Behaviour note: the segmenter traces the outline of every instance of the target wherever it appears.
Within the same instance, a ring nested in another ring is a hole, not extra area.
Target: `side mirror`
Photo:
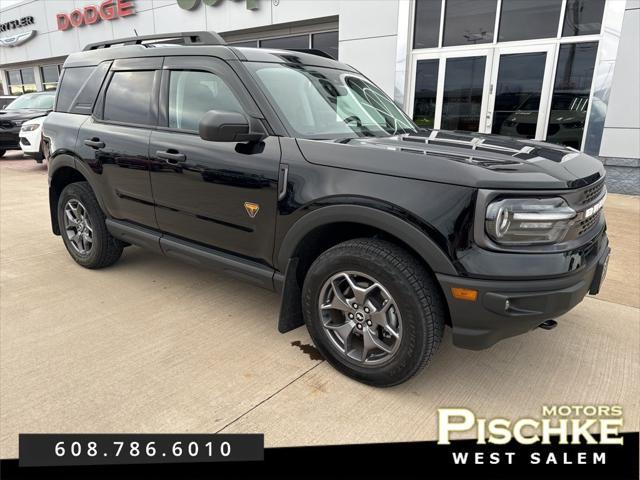
[[[242,113],[216,110],[209,110],[202,118],[199,123],[199,135],[203,140],[221,142],[251,142],[260,141],[265,135],[258,133],[251,133],[248,119]]]

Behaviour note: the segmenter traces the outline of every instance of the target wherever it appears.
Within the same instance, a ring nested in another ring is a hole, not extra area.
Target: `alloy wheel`
[[[64,226],[67,237],[73,249],[78,253],[82,255],[86,255],[90,252],[93,245],[93,231],[87,210],[83,204],[76,199],[69,199],[65,205],[64,210]]]
[[[399,349],[402,333],[402,323],[399,309],[395,301],[387,289],[378,281],[369,275],[355,271],[344,271],[331,276],[322,286],[318,306],[323,328],[336,350],[353,361],[365,366],[378,366],[389,362]]]

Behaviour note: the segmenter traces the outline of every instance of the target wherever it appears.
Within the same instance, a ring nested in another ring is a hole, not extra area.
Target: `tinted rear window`
[[[112,77],[105,95],[104,116],[105,120],[136,124],[147,125],[151,123],[151,101],[155,71],[115,71]]]
[[[92,66],[90,67],[68,68],[64,70],[63,76],[59,90],[55,109],[59,112],[70,112],[71,104],[78,93],[96,67]]]
[[[56,105],[56,111],[89,115],[91,114],[99,91],[110,66],[110,62],[106,62],[94,67],[89,67],[69,68],[64,71]]]

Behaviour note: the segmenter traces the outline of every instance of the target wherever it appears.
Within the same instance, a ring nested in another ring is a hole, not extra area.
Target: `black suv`
[[[0,110],[0,157],[4,156],[7,150],[20,149],[20,141],[19,134],[23,123],[29,120],[47,115],[53,107],[55,96],[55,92],[47,91],[49,92],[30,93],[22,95],[14,100],[2,110]]]
[[[50,203],[53,230],[63,241],[72,258],[87,269],[112,265],[129,243],[220,270],[282,293],[279,330],[284,333],[305,323],[318,350],[341,372],[371,385],[388,386],[406,381],[428,363],[438,347],[446,324],[451,327],[454,345],[478,350],[539,326],[553,328],[553,318],[570,310],[588,293],[597,294],[606,270],[609,249],[602,207],[606,193],[603,166],[598,160],[569,148],[527,140],[463,132],[420,130],[383,92],[355,69],[314,52],[229,47],[214,33],[192,32],[167,39],[151,36],[92,45],[66,59],[55,108],[43,125],[45,152],[49,159]]]

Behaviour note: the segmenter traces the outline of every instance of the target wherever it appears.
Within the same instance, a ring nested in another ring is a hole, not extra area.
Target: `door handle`
[[[185,154],[182,154],[175,151],[168,150],[166,151],[156,151],[156,157],[161,159],[171,164],[175,164],[185,162],[186,158]]]
[[[92,137],[94,138],[84,140],[85,145],[95,149],[100,149],[105,147],[105,143],[101,141],[100,140],[100,139],[96,137]]]

